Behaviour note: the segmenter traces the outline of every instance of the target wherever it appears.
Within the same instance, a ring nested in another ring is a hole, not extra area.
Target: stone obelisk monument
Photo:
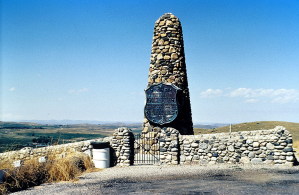
[[[146,104],[144,110],[145,118],[143,122],[143,130],[146,131],[156,130],[164,127],[171,127],[177,129],[182,135],[193,135],[193,126],[190,101],[186,69],[184,49],[182,29],[179,19],[170,13],[166,13],[157,20],[155,24],[152,46],[149,72],[147,89],[145,90],[146,96]]]

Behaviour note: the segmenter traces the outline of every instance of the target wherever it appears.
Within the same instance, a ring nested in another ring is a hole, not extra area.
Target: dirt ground
[[[222,168],[216,167],[201,167],[183,166],[167,168],[168,167],[133,167],[127,168],[113,168],[98,172],[86,174],[80,177],[80,181],[73,183],[66,182],[53,184],[46,184],[20,192],[14,194],[106,194],[272,194],[299,194],[299,167],[286,168],[260,167],[255,167],[229,166]]]

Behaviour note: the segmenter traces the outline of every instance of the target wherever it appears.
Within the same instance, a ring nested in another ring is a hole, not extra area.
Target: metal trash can
[[[108,142],[92,142],[91,144],[93,147],[92,151],[93,155],[93,159],[92,160],[96,168],[109,168],[110,166],[110,151],[109,146],[110,148],[110,143]]]

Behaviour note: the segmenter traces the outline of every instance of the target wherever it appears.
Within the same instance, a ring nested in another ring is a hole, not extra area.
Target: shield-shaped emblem
[[[150,121],[154,123],[162,125],[165,124],[169,123],[175,120],[178,115],[178,111],[179,109],[177,99],[177,92],[181,89],[174,85],[170,83],[159,83],[151,86],[146,89],[145,88],[146,98],[146,103],[144,111],[145,115],[146,118]]]

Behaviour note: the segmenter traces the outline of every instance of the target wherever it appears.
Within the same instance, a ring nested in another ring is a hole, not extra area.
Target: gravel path
[[[116,167],[110,168],[97,172],[85,174],[79,177],[79,181],[73,183],[69,182],[65,182],[45,184],[26,190],[14,193],[12,194],[29,195],[76,194],[299,194],[299,167],[262,166],[252,165],[245,166],[227,165],[202,166],[196,165],[186,165],[182,166],[178,165],[176,166],[144,166]]]

